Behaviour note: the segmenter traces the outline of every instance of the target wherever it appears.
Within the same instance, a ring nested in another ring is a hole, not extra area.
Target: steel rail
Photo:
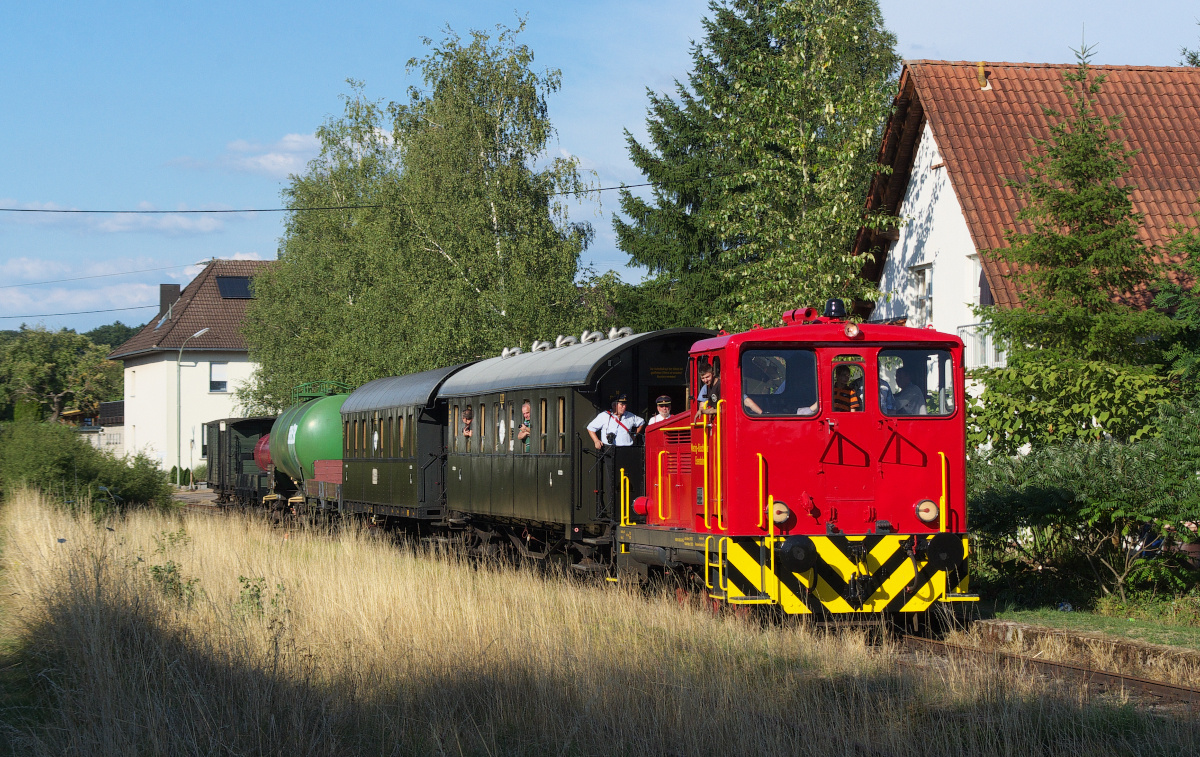
[[[1070,663],[1043,660],[1008,652],[967,647],[936,640],[907,635],[902,637],[902,644],[906,649],[928,651],[947,656],[955,655],[980,657],[984,656],[1004,661],[1008,666],[1021,665],[1055,677],[1078,679],[1085,683],[1093,683],[1113,688],[1130,690],[1144,695],[1157,698],[1164,702],[1189,704],[1193,709],[1200,709],[1200,689],[1090,668]]]

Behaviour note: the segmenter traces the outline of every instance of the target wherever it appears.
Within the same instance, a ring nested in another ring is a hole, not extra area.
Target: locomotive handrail
[[[948,476],[948,466],[946,456],[944,452],[939,451],[938,454],[940,458],[941,466],[941,482],[942,486],[941,495],[939,501],[939,528],[940,532],[946,532],[947,528],[946,507],[947,502]]]
[[[764,468],[765,460],[762,453],[756,453],[758,464],[758,497],[757,501],[758,507],[758,517],[757,528],[764,528],[764,512],[763,507],[765,503],[763,498],[764,492]],[[770,513],[769,505],[766,513]]]
[[[723,468],[722,461],[723,444],[722,439],[722,405],[727,401],[723,399],[717,401],[715,428],[716,444],[716,515],[718,528],[723,531],[728,530],[724,522],[724,517],[722,479]]]
[[[703,517],[705,529],[711,531],[710,517],[709,512],[709,454],[708,429],[706,421],[702,432],[703,446],[703,483],[702,490],[703,512]]]
[[[630,486],[631,487],[630,479],[624,475],[624,469],[622,469],[622,497],[625,503],[627,525],[633,525],[631,506]]]
[[[657,463],[657,478],[658,516],[661,521],[665,521],[665,517],[663,513],[663,499],[662,476],[662,459],[663,455],[667,454],[667,450],[660,450],[658,454]]]
[[[714,589],[713,585],[711,582],[711,577],[710,568],[714,565],[709,561],[710,549],[710,544],[715,537],[709,535],[705,537],[705,547],[704,551],[705,555],[705,581],[707,589]]]

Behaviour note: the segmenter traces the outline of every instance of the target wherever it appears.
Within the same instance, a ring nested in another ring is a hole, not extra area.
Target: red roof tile
[[[158,314],[129,340],[114,350],[108,357],[115,360],[136,355],[180,348],[186,339],[201,329],[209,328],[208,332],[187,342],[188,349],[246,351],[247,347],[240,329],[249,299],[222,298],[218,286],[217,277],[252,277],[274,261],[214,260],[182,291],[179,298],[169,310],[169,318],[163,313]]]
[[[867,205],[869,209],[885,209],[886,198],[897,196],[895,181],[907,183],[914,153],[888,155],[888,140],[904,141],[905,113],[915,102],[923,111],[942,155],[977,250],[1005,247],[1004,233],[1016,225],[1015,217],[1023,204],[1018,194],[1004,182],[1025,177],[1021,163],[1035,150],[1035,138],[1048,139],[1050,122],[1043,109],[1069,112],[1069,102],[1063,90],[1063,73],[1074,68],[1073,64],[986,63],[990,91],[978,88],[975,62],[907,61],[902,74],[895,113],[889,122],[880,160],[895,169],[889,178],[873,182]],[[1172,237],[1176,223],[1195,228],[1200,190],[1200,67],[1092,66],[1094,72],[1107,77],[1097,98],[1097,111],[1104,116],[1124,115],[1117,135],[1136,151],[1124,180],[1135,187],[1131,195],[1135,210],[1145,215],[1141,236],[1146,242],[1161,243]],[[983,256],[983,264],[997,305],[1013,306],[1019,301],[1006,265]],[[860,251],[882,244],[872,231],[861,232],[855,248]],[[878,282],[884,256],[863,273]]]

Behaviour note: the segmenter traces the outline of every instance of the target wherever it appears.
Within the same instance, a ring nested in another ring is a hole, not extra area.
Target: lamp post
[[[177,487],[180,486],[181,476],[181,458],[182,436],[181,411],[181,360],[184,349],[188,341],[194,338],[201,336],[209,331],[209,327],[205,327],[185,339],[181,345],[177,359],[177,452],[176,483]]]

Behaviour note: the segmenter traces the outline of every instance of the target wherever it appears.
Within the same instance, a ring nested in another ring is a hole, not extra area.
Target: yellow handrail
[[[625,502],[626,510],[626,515],[627,525],[633,525],[632,515],[631,488],[631,483],[629,478],[624,476],[622,469],[622,495]]]
[[[702,486],[703,515],[704,525],[706,530],[711,530],[711,525],[709,522],[709,508],[708,504],[709,496],[709,455],[708,432],[707,424],[705,423],[702,431],[703,445],[703,488]]]
[[[661,522],[666,520],[663,512],[663,499],[662,476],[662,459],[663,455],[667,454],[667,450],[662,450],[658,453],[657,464],[657,479],[658,501],[658,516]]]
[[[724,520],[722,476],[722,454],[723,450],[722,433],[722,406],[726,401],[722,399],[717,401],[715,426],[716,446],[716,473],[717,523],[719,530],[727,530]]]
[[[728,593],[728,581],[724,573],[724,565],[725,561],[722,555],[722,546],[726,554],[728,554],[728,545],[729,537],[719,536],[717,544],[718,587],[720,591]]]
[[[632,525],[629,516],[629,501],[625,496],[625,484],[630,480],[625,478],[625,470],[623,467],[620,471],[620,479],[617,484],[618,496],[620,499],[620,524],[625,525]]]
[[[756,453],[758,464],[758,497],[757,501],[759,509],[757,527],[764,528],[763,496],[764,492],[764,458],[762,453]],[[767,511],[769,519],[770,509]]]
[[[714,588],[710,578],[711,574],[709,569],[712,564],[709,558],[710,552],[710,545],[714,537],[710,535],[705,537],[705,579],[706,587],[710,589]]]
[[[948,470],[947,459],[945,453],[938,451],[941,463],[941,482],[942,486],[941,495],[939,501],[939,528],[940,532],[946,532],[946,511],[948,484]]]

